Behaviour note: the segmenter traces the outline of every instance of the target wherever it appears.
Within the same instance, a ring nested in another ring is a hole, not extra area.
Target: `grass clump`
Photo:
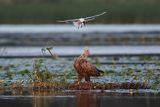
[[[43,59],[36,59],[35,61],[34,59],[33,66],[33,72],[32,72],[28,75],[30,78],[30,80],[29,87],[33,89],[39,90],[43,89],[41,90],[46,89],[59,89],[63,87],[67,82],[67,78],[69,78],[70,73],[64,72],[66,73],[58,73],[50,72],[44,64]],[[22,72],[23,75],[23,72],[27,72],[25,71]]]

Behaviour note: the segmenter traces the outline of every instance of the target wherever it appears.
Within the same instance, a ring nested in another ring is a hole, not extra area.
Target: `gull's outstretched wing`
[[[71,19],[69,20],[58,21],[56,22],[67,23],[72,23],[78,21],[78,19]]]
[[[103,13],[92,16],[83,18],[86,22],[87,21],[93,20],[97,17],[105,14],[107,12],[103,12]],[[67,20],[57,21],[55,22],[65,23],[74,23],[74,25],[75,25],[77,24],[73,22],[76,22],[80,20],[78,19],[71,19]]]
[[[92,18],[88,19],[85,19],[85,21],[95,20],[94,19],[96,18]]]
[[[87,20],[91,19],[92,20],[99,16],[106,14],[106,12],[103,12],[103,13],[92,16],[86,17],[83,19]]]

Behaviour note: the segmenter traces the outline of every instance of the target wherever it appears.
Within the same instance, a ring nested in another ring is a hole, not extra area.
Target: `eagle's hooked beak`
[[[90,54],[89,48],[87,47],[86,46],[84,50],[86,55],[89,56]]]

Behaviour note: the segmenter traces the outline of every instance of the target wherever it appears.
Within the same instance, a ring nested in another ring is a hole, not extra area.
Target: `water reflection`
[[[126,107],[130,106],[131,107],[135,106],[138,107],[159,107],[160,103],[160,94],[153,95],[149,94],[133,94],[125,93],[127,94],[119,93],[103,93],[97,92],[99,93],[83,92],[73,92],[59,93],[59,92],[54,94],[50,92],[50,96],[47,92],[36,92],[31,94],[33,94],[34,95],[20,96],[6,96],[1,95],[0,97],[0,101],[1,107],[107,107],[115,107],[119,106]]]
[[[32,107],[75,107],[75,98],[71,97],[62,97],[58,96],[60,97],[34,97],[32,100]]]
[[[97,103],[99,103],[98,98],[95,94],[89,94],[85,93],[87,94],[83,93],[77,93],[76,96],[76,106],[79,107],[98,107],[99,104]]]
[[[116,107],[120,106],[122,107],[126,107],[130,106],[130,107],[134,106],[139,107],[158,107],[160,104],[160,99],[159,97],[143,96],[132,95],[128,93],[124,94],[120,93],[107,93],[99,94],[83,93],[79,93],[77,94],[76,95],[76,99],[77,97],[76,103],[76,107],[107,107],[105,106],[110,107]]]

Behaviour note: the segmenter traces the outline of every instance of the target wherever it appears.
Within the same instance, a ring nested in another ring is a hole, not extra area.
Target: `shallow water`
[[[46,33],[57,32],[59,33],[64,32],[107,32],[105,33],[112,32],[119,32],[117,33],[124,32],[153,32],[157,31],[156,32],[160,31],[160,25],[158,24],[106,24],[108,25],[102,24],[89,24],[85,26],[85,27],[78,30],[77,28],[72,25],[66,24],[65,25],[61,24],[62,25],[54,24],[32,25],[33,24],[29,25],[26,24],[22,25],[14,25],[6,24],[2,25],[4,24],[0,25],[0,33],[41,33],[48,32]]]
[[[0,96],[0,103],[2,107],[107,107],[115,107],[119,106],[124,107],[147,107],[159,107],[160,103],[160,94],[152,94],[148,93],[144,94],[140,93],[131,94],[127,93],[102,93],[84,92],[76,92],[72,93],[67,93],[63,95],[42,96],[6,96]]]
[[[49,25],[0,25],[0,45],[3,46],[36,46],[57,45],[73,45],[71,46],[78,45],[129,45],[160,45],[160,39],[159,41],[160,31],[160,25],[158,24],[120,24],[95,25],[87,25],[83,28],[79,29],[76,28],[72,25],[64,24],[66,25],[56,25],[53,24]]]
[[[59,56],[72,57],[80,55],[83,52],[84,48],[88,47],[90,49],[91,55],[89,56],[117,56],[122,55],[120,56],[125,56],[148,55],[159,55],[160,53],[160,45],[138,46],[106,46],[108,45],[94,46],[96,45],[92,46],[88,45],[84,46],[54,46],[53,44],[51,51],[53,53]],[[46,50],[47,46],[7,46],[1,47],[0,45],[0,56],[1,58],[6,57],[19,57],[23,58],[30,57],[51,57],[50,53]],[[42,52],[42,49],[45,49],[45,52]]]
[[[26,58],[25,56],[35,57],[39,56],[43,57],[44,55],[40,52],[43,46],[35,47],[10,47],[16,45],[21,46],[18,44],[25,45],[43,45],[41,44],[50,45],[54,44],[46,44],[50,39],[54,40],[56,44],[60,43],[71,45],[71,43],[80,45],[85,44],[98,44],[102,45],[107,44],[113,45],[114,44],[124,44],[122,45],[130,44],[134,45],[141,44],[151,44],[152,46],[106,46],[93,46],[90,48],[94,57],[90,58],[89,57],[89,61],[97,65],[97,67],[105,71],[106,71],[106,75],[102,77],[96,78],[91,78],[93,82],[142,82],[149,81],[148,83],[152,86],[154,82],[158,82],[157,86],[156,89],[134,90],[124,90],[119,89],[115,90],[91,90],[87,91],[83,90],[78,91],[76,90],[67,90],[60,92],[45,92],[24,92],[18,91],[18,93],[10,90],[0,90],[0,106],[3,107],[107,107],[115,107],[119,106],[126,107],[160,107],[160,85],[158,85],[160,83],[158,78],[160,67],[159,63],[160,57],[159,55],[160,53],[159,39],[160,25],[88,25],[84,28],[78,30],[72,26],[64,25],[0,25],[0,31],[1,43],[3,47],[0,47],[0,80],[4,80],[4,85],[8,86],[15,81],[24,80],[23,85],[26,86],[29,79],[30,78],[26,75],[23,76],[18,72],[26,69],[32,72],[35,58]],[[43,58],[42,68],[43,70],[45,65],[51,73],[75,73],[75,70],[73,68],[73,56],[78,55],[82,52],[84,46],[77,46],[75,47],[71,46],[67,47],[63,46],[54,47],[54,51],[58,53],[58,55],[63,56],[72,56],[71,58],[61,58],[57,60],[54,60],[50,58]],[[77,79],[73,77],[67,79],[66,82],[72,82]],[[143,54],[152,55],[151,57],[145,56]],[[97,35],[100,35],[101,39],[97,39]],[[67,44],[63,42],[68,41]],[[26,42],[27,38],[29,42]],[[5,46],[9,44],[9,47]],[[49,54],[44,56],[50,56]],[[17,57],[22,57],[20,58],[14,58]]]

